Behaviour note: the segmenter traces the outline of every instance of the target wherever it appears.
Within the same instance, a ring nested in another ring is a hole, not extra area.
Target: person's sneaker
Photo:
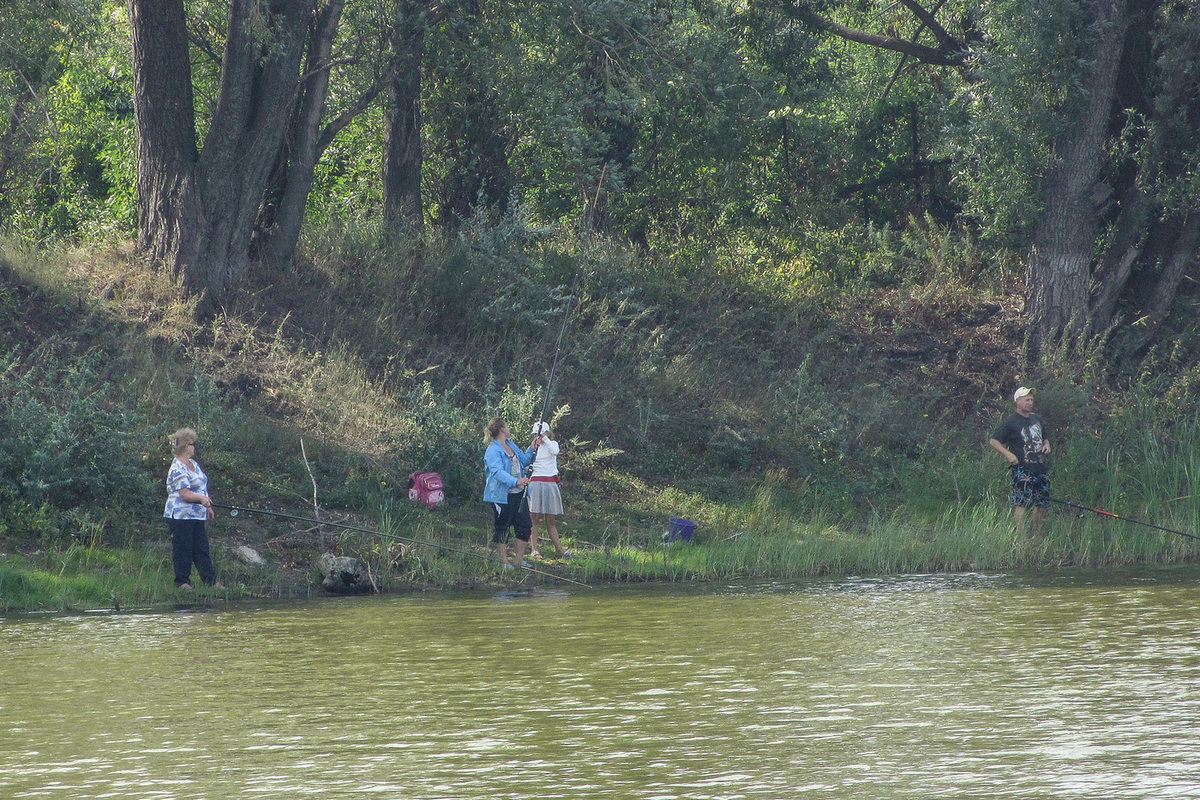
[[[178,585],[177,589],[184,590],[191,590],[192,588],[191,583],[185,583]]]
[[[529,557],[541,559],[541,555],[539,551],[535,550],[534,550],[530,552]]]
[[[573,552],[570,550],[565,550],[559,558],[570,558],[573,556]]]
[[[515,568],[513,564],[506,562],[505,561],[504,568],[504,569],[509,570],[514,570]]]
[[[225,586],[219,582],[215,582],[217,583],[212,584],[210,588],[217,590],[226,590]]]
[[[532,568],[532,564],[531,564],[526,560],[522,559],[520,566],[524,568]]]

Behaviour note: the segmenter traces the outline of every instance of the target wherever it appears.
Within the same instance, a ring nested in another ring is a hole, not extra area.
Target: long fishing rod
[[[540,438],[541,432],[541,423],[545,422],[553,383],[566,332],[571,310],[574,305],[576,291],[582,271],[582,261],[576,271],[564,311],[551,368],[548,378],[541,411],[535,423],[535,428]],[[528,486],[521,493],[520,510],[523,511],[528,501]],[[535,439],[532,449],[533,458],[536,458],[539,439]],[[531,476],[533,471],[532,461],[525,469],[526,478]]]
[[[242,512],[258,514],[318,525],[324,525],[383,537],[403,542],[440,548],[446,551],[490,560],[489,556],[483,556],[476,552],[432,541],[412,538],[347,524],[326,521],[260,509],[212,503],[212,507],[230,510],[230,515],[235,517]],[[578,585],[591,588],[589,584],[529,566],[516,565],[521,569]]]
[[[558,337],[541,409],[538,417],[534,422],[534,428],[538,437],[532,445],[532,455],[536,458],[538,447],[550,400],[552,387],[571,311],[576,300],[576,290],[583,272],[583,253],[581,255],[565,307]],[[598,200],[608,166],[607,161],[602,169],[593,201],[593,208]],[[523,514],[528,500],[528,484],[522,492],[519,511]],[[531,478],[533,471],[532,461],[525,471],[525,476]]]
[[[540,414],[534,424],[546,421],[546,415],[551,394],[551,389],[564,339],[570,314],[576,300],[576,290],[582,275],[585,251],[581,256],[573,281],[565,308],[555,351]],[[606,161],[602,169],[592,206],[595,207],[602,188],[608,165]],[[533,450],[536,454],[536,445]]]
[[[1169,528],[1127,517],[1122,516],[1115,513],[1098,508],[1090,508],[1073,502],[1052,498],[1046,498],[1051,502],[1057,503],[1064,506],[1107,517],[1122,520],[1126,522],[1180,535],[1186,537],[1200,540],[1200,536],[1182,531]]]
[[[535,423],[545,421],[551,394],[551,390],[563,344],[571,311],[574,305],[576,291],[582,272],[582,263],[576,272],[565,307],[562,321],[550,372],[548,378],[547,385],[540,414]]]

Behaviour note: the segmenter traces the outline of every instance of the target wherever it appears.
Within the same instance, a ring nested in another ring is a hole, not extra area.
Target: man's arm
[[[1019,463],[1018,457],[1014,454],[998,440],[994,438],[989,438],[988,443],[1010,463],[1014,465]],[[1048,447],[1048,441],[1045,446]]]

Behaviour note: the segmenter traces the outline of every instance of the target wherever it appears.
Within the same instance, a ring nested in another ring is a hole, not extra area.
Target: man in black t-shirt
[[[1047,428],[1041,418],[1032,412],[1035,390],[1021,386],[1014,394],[1016,413],[1004,420],[989,439],[989,444],[1009,462],[1011,472],[1013,513],[1021,529],[1025,527],[1025,508],[1034,507],[1034,533],[1039,535],[1049,502],[1050,486],[1047,470],[1051,447]]]

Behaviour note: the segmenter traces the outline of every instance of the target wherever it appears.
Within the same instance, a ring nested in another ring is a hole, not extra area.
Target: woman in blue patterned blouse
[[[175,583],[178,588],[191,589],[191,571],[194,563],[203,583],[218,589],[226,588],[216,581],[216,573],[210,555],[206,524],[214,515],[211,499],[208,494],[208,478],[195,459],[198,442],[196,432],[189,428],[182,428],[167,438],[175,456],[167,476],[168,497],[164,512],[171,535]]]

